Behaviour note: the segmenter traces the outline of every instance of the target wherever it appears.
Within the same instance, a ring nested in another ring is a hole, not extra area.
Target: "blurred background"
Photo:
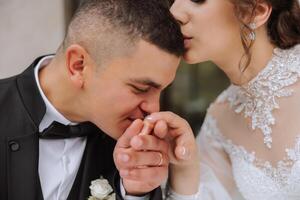
[[[16,0],[12,0],[8,1],[0,0],[0,42],[1,46],[0,61],[0,78],[8,77],[20,73],[28,67],[33,61],[38,56],[55,52],[63,39],[68,24],[73,14],[81,0],[28,0],[24,1]],[[195,134],[197,134],[203,121],[207,108],[220,92],[227,87],[229,83],[225,76],[213,63],[209,62],[191,65],[182,62],[175,80],[171,86],[164,92],[161,98],[161,106],[162,110],[169,110],[178,114],[187,120],[191,125]]]

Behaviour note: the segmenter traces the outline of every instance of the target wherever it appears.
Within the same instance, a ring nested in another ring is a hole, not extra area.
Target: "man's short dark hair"
[[[106,51],[106,54],[112,54],[119,48],[128,48],[141,39],[155,45],[161,49],[176,56],[181,56],[184,52],[184,48],[183,37],[178,24],[172,15],[169,10],[168,2],[165,0],[85,0],[79,7],[70,23],[64,43],[65,47],[75,43],[83,45],[86,48],[91,51],[98,52],[96,56],[100,56],[98,53]]]

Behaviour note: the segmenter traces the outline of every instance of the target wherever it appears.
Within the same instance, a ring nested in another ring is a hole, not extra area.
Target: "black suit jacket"
[[[38,172],[39,147],[38,128],[41,121],[46,111],[46,108],[35,81],[34,74],[34,68],[42,57],[35,60],[24,72],[19,75],[6,79],[0,80],[0,200],[41,200],[43,199]],[[67,200],[86,200],[90,195],[90,191],[89,186],[91,181],[97,179],[101,175],[107,178],[117,194],[117,199],[122,199],[119,189],[119,181],[120,179],[113,161],[113,150],[116,142],[97,128],[94,133],[87,137],[87,143],[81,163],[75,180]],[[151,192],[151,199],[162,199],[161,190],[158,188]],[[55,177],[55,170],[53,174]]]

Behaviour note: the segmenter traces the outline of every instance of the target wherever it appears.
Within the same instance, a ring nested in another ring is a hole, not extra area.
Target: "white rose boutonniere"
[[[90,188],[91,194],[92,196],[89,197],[88,200],[114,200],[116,199],[115,194],[107,179],[105,179],[102,177],[100,177],[100,179],[93,180],[89,188]]]

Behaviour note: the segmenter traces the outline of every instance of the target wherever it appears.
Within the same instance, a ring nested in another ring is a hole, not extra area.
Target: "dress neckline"
[[[251,80],[247,83],[240,86],[232,84],[217,98],[217,103],[228,101],[230,106],[236,113],[242,113],[245,118],[251,118],[251,130],[260,129],[264,136],[264,143],[268,148],[272,148],[272,127],[276,122],[272,112],[275,109],[279,109],[279,105],[277,101],[278,98],[290,96],[293,94],[293,90],[287,87],[297,82],[300,76],[300,45],[297,45],[292,48],[285,50],[277,48],[274,49],[272,57],[266,66]]]

